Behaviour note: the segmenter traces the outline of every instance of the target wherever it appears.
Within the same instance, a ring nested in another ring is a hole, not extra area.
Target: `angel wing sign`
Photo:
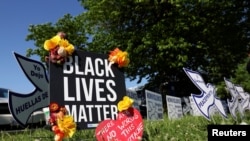
[[[49,105],[48,82],[49,84],[44,65],[40,62],[27,58],[18,54],[14,52],[14,56],[15,56],[18,62],[24,73],[31,83],[34,85],[35,89],[31,92],[27,94],[23,94],[11,91],[9,91],[9,108],[14,118],[21,126],[25,127],[30,116],[34,111],[40,109]]]
[[[191,96],[193,99],[195,103],[195,104],[199,110],[206,119],[210,120],[210,118],[209,109],[213,106],[215,106],[220,113],[226,118],[227,116],[223,106],[220,100],[220,99],[217,98],[216,94],[216,90],[215,86],[209,83],[207,85],[204,81],[201,75],[197,72],[184,68],[183,68],[185,72],[190,79],[193,83],[201,92],[201,94],[193,94],[192,92]]]

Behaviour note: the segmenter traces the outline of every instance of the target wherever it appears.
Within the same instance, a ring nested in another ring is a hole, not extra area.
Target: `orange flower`
[[[117,54],[118,58],[117,56],[117,61],[118,67],[127,67],[130,61],[127,56],[128,56],[128,53],[126,52],[120,52]]]
[[[126,110],[131,107],[132,107],[134,100],[128,97],[129,96],[125,96],[124,95],[123,100],[119,101],[118,104],[118,111],[120,112]]]
[[[128,57],[128,54],[125,50],[124,52],[119,49],[120,48],[115,48],[112,52],[111,50],[109,56],[108,60],[113,63],[117,63],[119,68],[123,67],[127,67],[130,61]]]
[[[115,48],[112,52],[111,50],[109,56],[108,60],[111,62],[116,63],[117,61],[117,54],[122,51],[118,48]]]

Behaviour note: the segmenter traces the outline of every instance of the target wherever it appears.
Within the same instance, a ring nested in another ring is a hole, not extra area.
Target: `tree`
[[[233,84],[241,86],[244,90],[246,92],[250,93],[250,76],[248,72],[246,70],[246,65],[249,60],[249,58],[246,58],[243,63],[239,63],[236,70],[235,77],[231,78],[226,78],[229,79]],[[229,91],[226,91],[226,85],[224,81],[223,81],[217,85],[217,94],[219,97],[224,99],[229,98],[231,97],[231,93],[230,95]]]
[[[84,26],[84,22],[82,20],[81,16],[73,17],[69,14],[65,14],[62,18],[57,21],[57,23],[53,24],[51,22],[43,24],[35,25],[30,25],[28,31],[29,29],[30,34],[27,35],[26,39],[27,41],[31,40],[35,41],[35,44],[36,48],[34,49],[29,48],[27,51],[26,56],[29,57],[32,55],[37,55],[41,57],[41,61],[44,62],[45,56],[47,56],[49,52],[45,50],[43,45],[45,40],[49,39],[54,36],[60,31],[66,31],[67,37],[66,37],[69,41],[73,43],[76,48],[79,49],[84,50],[86,45],[87,41],[89,38],[86,34]]]
[[[243,87],[244,91],[248,92],[249,94],[250,92],[250,75],[246,70],[246,65],[249,60],[249,58],[247,58],[243,63],[239,64],[237,69],[236,70],[236,76],[233,78],[231,78],[233,83],[239,85]]]
[[[27,36],[27,40],[34,40],[38,48],[33,50],[29,49],[27,55],[37,54],[43,56],[42,42],[53,35],[58,31],[62,30],[69,34],[70,41],[81,49],[102,53],[107,53],[116,47],[127,51],[131,60],[130,65],[125,70],[126,77],[134,80],[139,76],[139,83],[142,78],[147,78],[149,83],[147,87],[158,87],[163,83],[172,81],[175,85],[177,95],[183,95],[190,94],[188,91],[192,85],[190,81],[184,73],[183,67],[198,71],[202,73],[207,82],[216,84],[223,81],[223,77],[234,77],[236,68],[238,63],[242,63],[247,56],[247,51],[249,40],[249,9],[250,5],[248,1],[228,0],[219,1],[213,0],[205,0],[197,2],[196,0],[177,0],[175,1],[160,0],[80,0],[81,4],[87,11],[78,16],[74,17],[67,15],[61,19],[54,25],[50,24],[31,26],[29,30],[30,34]],[[92,40],[89,42],[88,37]]]

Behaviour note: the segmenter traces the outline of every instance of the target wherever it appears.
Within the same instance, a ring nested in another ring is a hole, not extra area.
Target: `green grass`
[[[225,119],[219,115],[215,115],[210,121],[200,116],[191,116],[187,115],[179,119],[169,120],[165,114],[164,119],[159,121],[150,121],[144,120],[144,126],[143,141],[207,141],[207,125],[211,124],[216,125],[223,125],[221,124],[234,125],[239,124],[242,122],[240,119],[236,121],[230,116],[226,119]],[[50,130],[41,128],[34,129],[30,129],[26,128],[23,132],[11,132],[11,133],[4,131],[0,131],[0,140],[3,141],[52,141],[54,134]],[[96,131],[88,129],[89,130],[79,130],[75,133],[73,137],[69,139],[65,139],[65,141],[95,141],[94,132]],[[243,121],[250,125],[250,114],[248,111]]]

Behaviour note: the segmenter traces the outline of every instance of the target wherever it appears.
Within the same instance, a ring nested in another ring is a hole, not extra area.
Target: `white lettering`
[[[69,56],[67,60],[65,62],[63,66],[63,73],[66,74],[71,74],[76,73],[74,74],[79,75],[98,76],[102,77],[104,76],[108,77],[112,77],[114,78],[115,76],[113,72],[111,67],[112,65],[112,63],[106,59],[97,58],[94,60],[93,61],[91,57],[86,57],[86,59],[82,62],[81,63],[83,64],[80,64],[78,56],[74,56],[74,66],[73,64],[73,60],[72,56]],[[104,68],[105,69],[101,69],[100,66],[103,66]],[[80,70],[80,66],[82,66],[81,68],[84,70]]]
[[[113,102],[117,100],[117,96],[115,91],[112,89],[111,85],[114,86],[115,86],[115,82],[112,80],[107,80],[106,85],[106,86],[110,93],[108,94],[107,95],[108,100]]]
[[[95,80],[91,79],[89,81],[89,87],[87,87],[86,81],[83,77],[82,79],[82,85],[85,97],[86,101],[92,101],[93,91],[93,81]]]
[[[104,80],[102,79],[96,79],[95,83],[96,89],[96,97],[97,101],[106,101],[106,98],[101,97],[101,92],[104,92],[104,89],[100,87],[100,83],[104,83]]]
[[[228,131],[220,131],[217,129],[212,129],[212,136],[246,136],[246,131],[234,131],[231,129]]]
[[[104,70],[97,71],[99,70],[99,66],[102,65],[103,65],[103,61],[102,60],[97,58],[95,62],[95,67],[96,71],[95,71],[97,76],[101,77],[104,76]]]
[[[105,83],[104,79],[94,79],[90,78],[88,83],[87,81],[86,83],[86,79],[77,77],[75,79],[75,85],[71,84],[76,87],[74,88],[76,92],[75,91],[75,96],[72,96],[72,92],[70,97],[69,95],[69,78],[65,76],[64,79],[64,100],[67,101],[83,101],[82,97],[86,101],[93,101],[93,94],[97,94],[96,95],[95,100],[98,101],[104,101],[102,102],[109,100],[107,101],[113,102],[117,100],[117,95],[113,88],[115,85],[115,84],[114,80],[107,80]],[[105,93],[104,85],[107,88],[107,92]],[[82,91],[83,89],[83,93]],[[95,90],[95,93],[94,92]]]
[[[64,100],[67,101],[75,101],[75,98],[73,97],[69,97],[68,88],[68,77],[64,77]]]
[[[79,70],[79,64],[78,66],[79,62],[78,56],[75,56],[75,74],[82,75],[84,75],[84,72],[80,71]]]
[[[109,77],[109,72],[111,77],[115,77],[111,68],[112,64],[110,61],[106,60],[105,61],[105,66],[106,70],[105,68],[106,72],[106,77]]]
[[[92,115],[97,115],[98,122],[106,119],[116,119],[117,115],[117,106],[115,105],[65,105],[65,106],[69,113],[69,115],[71,115],[73,116],[75,121],[78,122],[93,122],[94,119],[93,119]]]
[[[85,71],[85,75],[90,75],[87,73],[90,73],[93,77],[95,75],[93,67],[92,61],[90,57],[86,57]]]
[[[67,60],[67,62],[66,60],[63,66],[63,73],[66,74],[72,74],[74,70],[72,63],[73,63],[73,59],[72,56],[69,56]]]

